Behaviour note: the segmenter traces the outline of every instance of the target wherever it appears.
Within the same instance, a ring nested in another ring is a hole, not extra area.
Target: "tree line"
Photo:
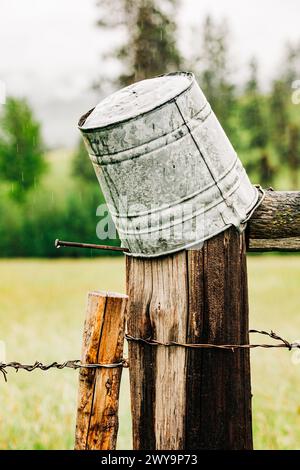
[[[101,0],[98,4],[99,12],[98,29],[121,30],[124,40],[122,44],[106,53],[106,58],[113,59],[119,63],[119,74],[115,77],[102,77],[92,85],[99,88],[108,79],[113,89],[127,85],[135,81],[178,70],[192,71],[245,166],[252,181],[265,187],[286,185],[286,189],[299,189],[300,147],[299,105],[292,104],[293,83],[300,78],[300,44],[287,44],[283,51],[282,64],[267,91],[262,88],[259,78],[259,67],[255,57],[250,60],[248,68],[248,78],[242,86],[235,83],[232,57],[230,28],[226,20],[218,22],[208,15],[194,34],[193,47],[188,59],[184,58],[178,45],[178,25],[176,20],[179,6],[178,0]],[[82,141],[78,145],[73,155],[64,191],[59,190],[48,178],[51,166],[42,138],[41,125],[36,119],[27,100],[9,97],[2,111],[0,120],[0,256],[72,256],[90,255],[86,252],[55,250],[52,243],[56,237],[99,243],[95,233],[96,225],[96,207],[104,201]],[[115,239],[110,243],[119,243]]]

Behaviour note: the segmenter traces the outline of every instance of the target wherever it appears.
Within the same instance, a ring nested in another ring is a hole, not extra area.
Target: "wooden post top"
[[[128,295],[122,293],[118,293],[109,291],[90,291],[88,294],[88,296],[102,297],[107,298],[105,297],[114,298],[121,298],[128,299]]]

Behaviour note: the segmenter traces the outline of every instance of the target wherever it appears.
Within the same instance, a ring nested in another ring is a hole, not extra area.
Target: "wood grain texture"
[[[144,346],[134,342],[129,342],[131,395],[133,422],[133,449],[184,449],[186,393],[185,388],[185,374],[186,352],[183,348],[168,348]],[[162,341],[185,341],[187,328],[187,286],[186,253],[182,252],[175,255],[149,260],[127,257],[127,292],[129,296],[128,317],[128,332],[131,336],[146,338],[152,337]]]
[[[166,348],[162,346],[155,347],[130,341],[129,347],[134,449],[194,449],[252,449],[250,372],[249,351],[189,350],[178,347]],[[232,228],[206,242],[201,250],[191,250],[160,258],[150,260],[127,257],[127,291],[129,295],[128,316],[128,331],[131,336],[156,339],[160,341],[234,343],[244,343],[248,341],[248,306],[246,264],[244,235],[240,235]]]
[[[189,350],[187,366],[187,398],[186,429],[186,449],[252,449],[250,361],[248,350],[225,351],[210,349],[206,350]],[[248,329],[248,305],[246,261],[244,236],[239,234],[232,228],[206,242],[201,251],[188,251],[189,307],[188,342],[222,344],[247,344],[249,340]]]
[[[186,395],[185,390],[185,373],[186,351],[182,348],[170,348],[158,347],[156,352],[155,403],[155,433],[157,449],[184,449]],[[164,342],[175,341],[184,342],[186,338],[187,318],[187,278],[185,253],[183,252],[177,256],[166,257],[161,261],[157,260],[152,263],[152,297],[149,312],[154,337],[159,341]],[[168,286],[172,286],[171,290]]]
[[[296,252],[300,251],[300,237],[289,237],[285,238],[263,239],[251,239],[247,251],[252,252]]]
[[[129,358],[133,365],[129,370],[130,376],[131,405],[132,415],[133,445],[133,449],[155,449],[154,415],[155,395],[155,372],[156,362],[155,358],[156,352],[153,348],[149,347],[142,348],[138,343],[129,342]],[[146,338],[151,337],[152,333],[152,329],[149,312],[149,308],[152,297],[152,273],[151,260],[126,257],[127,294],[129,298],[127,324],[128,333],[132,336]]]
[[[75,438],[75,450],[113,450],[116,446],[118,427],[118,402],[122,367],[116,368],[80,369],[79,380],[78,405]],[[88,299],[83,337],[82,355],[81,359],[82,363],[116,363],[122,361],[125,326],[125,310],[127,302],[127,296],[119,294],[100,292],[92,292],[88,294]]]
[[[266,191],[266,195],[264,200],[254,213],[248,223],[247,229],[248,251],[298,251],[300,243],[300,192],[294,191]]]

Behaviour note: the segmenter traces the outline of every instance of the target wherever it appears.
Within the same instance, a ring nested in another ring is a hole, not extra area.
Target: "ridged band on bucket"
[[[234,225],[240,232],[244,229],[246,220],[258,203],[259,193],[256,187],[252,185],[238,157],[195,79],[192,73],[178,72],[138,82],[115,93],[105,99],[80,119],[79,126],[100,184],[120,237],[123,246],[129,249],[133,256],[149,257],[163,255],[195,246]]]

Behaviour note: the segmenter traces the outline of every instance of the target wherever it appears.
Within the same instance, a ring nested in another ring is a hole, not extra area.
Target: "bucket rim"
[[[178,71],[159,75],[152,78],[152,79],[170,76],[176,76],[183,75],[190,79],[190,83],[181,91],[177,93],[171,98],[167,99],[163,99],[159,102],[140,113],[138,110],[129,117],[125,117],[120,119],[115,122],[104,125],[98,126],[93,126],[86,128],[82,127],[86,121],[88,117],[94,110],[96,106],[92,108],[80,117],[77,127],[82,134],[88,134],[97,131],[109,129],[117,126],[117,125],[132,121],[151,113],[164,106],[168,103],[172,103],[174,101],[180,96],[186,92],[196,83],[195,76],[193,72],[183,71]],[[125,89],[128,87],[123,87],[116,91],[117,92],[123,89]],[[104,100],[102,100],[97,104],[99,104]]]

